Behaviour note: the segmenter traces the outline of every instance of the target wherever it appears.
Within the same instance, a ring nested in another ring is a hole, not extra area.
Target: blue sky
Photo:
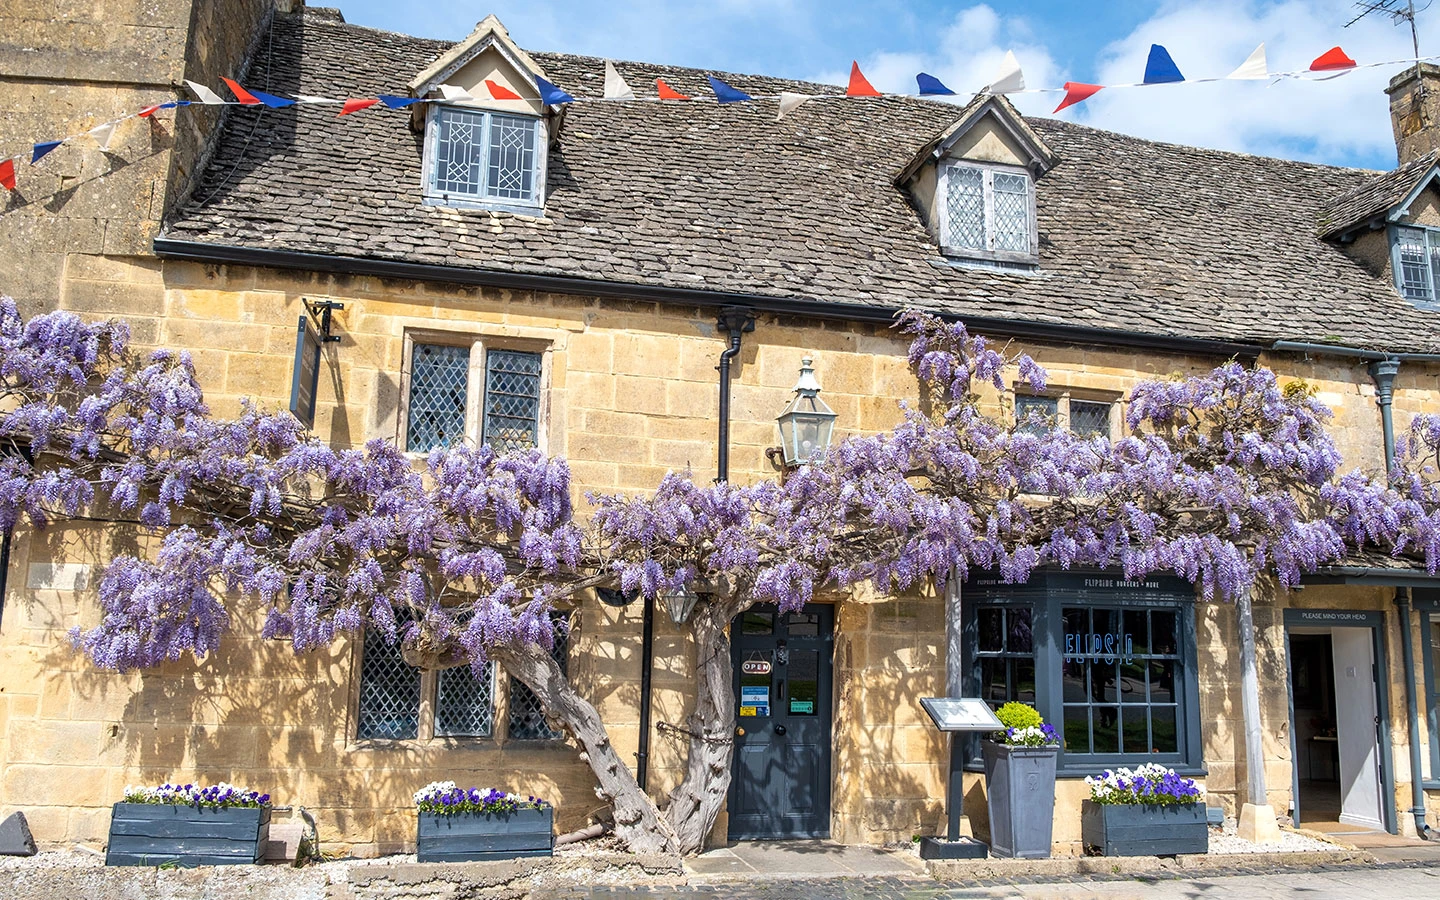
[[[914,73],[930,71],[963,95],[988,82],[1006,50],[1015,50],[1031,87],[1057,87],[1066,80],[1107,83],[1139,81],[1151,42],[1165,45],[1182,71],[1192,78],[1227,74],[1264,40],[1272,71],[1299,69],[1337,43],[1362,63],[1410,56],[1409,31],[1377,17],[1345,30],[1354,8],[1348,0],[1209,0],[1205,2],[1145,2],[1141,0],[941,2],[934,0],[717,0],[699,4],[673,0],[435,0],[397,5],[393,0],[337,0],[348,22],[424,36],[458,40],[489,12],[499,16],[522,47],[842,83],[853,58],[881,90],[914,91]],[[1388,168],[1395,164],[1384,86],[1399,67],[1362,70],[1325,82],[1190,84],[1103,92],[1060,117],[1148,138],[1336,164]],[[1059,99],[1044,93],[1016,98],[1026,114],[1050,115]],[[1421,52],[1440,53],[1439,8],[1433,25],[1422,12]]]

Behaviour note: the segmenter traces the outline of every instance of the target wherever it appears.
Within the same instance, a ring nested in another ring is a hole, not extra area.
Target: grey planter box
[[[520,809],[508,814],[496,814],[468,812],[449,815],[434,813],[420,813],[418,818],[417,857],[419,862],[471,861],[502,860],[518,857],[549,856],[554,852],[553,808],[546,807],[541,809]]]
[[[108,866],[157,866],[163,864],[177,864],[181,866],[255,864],[262,861],[267,847],[271,808],[237,808],[215,809],[163,804],[138,804],[121,802],[113,805],[106,860]]]
[[[1038,859],[1051,857],[1053,828],[1057,747],[1020,747],[1004,745],[987,740],[982,743],[986,779],[992,856]]]
[[[1208,852],[1208,825],[1205,805],[1198,803],[1178,806],[1124,805],[1097,804],[1086,799],[1082,806],[1082,839],[1087,852],[1097,852],[1105,856],[1159,856],[1183,854],[1202,854]]]

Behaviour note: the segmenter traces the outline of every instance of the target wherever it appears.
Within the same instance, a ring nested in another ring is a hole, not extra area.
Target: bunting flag
[[[956,93],[948,88],[935,77],[925,73],[919,73],[916,77],[919,95],[923,96],[942,95],[952,95]]]
[[[381,94],[376,98],[389,109],[401,109],[421,102],[420,98],[415,98]]]
[[[1146,85],[1155,84],[1181,82],[1185,80],[1178,68],[1164,47],[1152,43],[1147,61],[1142,83]]]
[[[455,86],[446,84],[442,84],[438,87],[443,99],[447,102],[456,103],[474,101],[476,98],[465,89]]]
[[[162,108],[162,105],[156,104],[144,108],[137,113],[138,118],[150,118],[154,113]]]
[[[95,141],[101,151],[108,151],[110,142],[113,136],[117,123],[115,122],[107,122],[88,130],[87,135]]]
[[[499,84],[492,80],[487,79],[484,83],[492,98],[498,100],[522,100],[523,98],[517,93]]]
[[[555,85],[544,78],[536,77],[537,86],[540,92],[542,101],[546,106],[557,105],[574,102],[574,97],[568,93],[560,89]]]
[[[342,117],[371,107],[381,102],[378,98],[353,98],[345,100],[341,109],[336,118]]]
[[[1356,62],[1345,54],[1341,47],[1335,46],[1313,61],[1310,67],[1310,71],[1329,71],[1349,69],[1357,66]]]
[[[249,92],[263,104],[269,108],[285,108],[296,104],[295,100],[281,97],[255,90]]]
[[[209,105],[223,105],[227,102],[209,88],[190,80],[184,82],[197,97],[202,104]]]
[[[0,163],[0,185],[12,192],[16,190],[16,182],[14,164],[14,159],[7,159]]]
[[[1064,83],[1065,96],[1053,112],[1056,113],[1070,106],[1080,103],[1102,90],[1104,86],[1100,85],[1070,82]]]
[[[735,88],[712,76],[706,75],[707,79],[717,100],[721,104],[750,101],[754,99],[748,94]]]
[[[846,92],[846,96],[853,97],[878,97],[883,95],[873,87],[861,72],[856,61],[852,61],[852,67]]]
[[[1226,78],[1239,80],[1256,79],[1265,79],[1269,77],[1267,62],[1264,43],[1262,42],[1239,67],[1229,74]]]
[[[660,99],[665,100],[687,100],[691,99],[689,96],[681,94],[673,89],[661,78],[656,78],[656,84],[657,92]]]
[[[782,92],[779,96],[779,105],[776,120],[777,122],[793,111],[799,106],[811,98],[811,95],[788,92]]]
[[[986,88],[986,92],[993,95],[1019,92],[1025,90],[1025,84],[1022,71],[1017,59],[1012,51],[1007,51],[994,81]]]
[[[299,102],[309,104],[325,104],[336,105],[340,104],[344,101],[326,97],[302,94],[297,94],[297,98]]]
[[[261,105],[261,101],[244,88],[237,82],[231,79],[222,76],[221,79],[229,88],[242,105]]]
[[[605,64],[605,75],[603,97],[607,99],[620,99],[635,100],[635,94],[628,84],[618,72],[611,61],[607,60]]]
[[[63,143],[63,140],[55,140],[33,144],[31,162],[32,166]]]

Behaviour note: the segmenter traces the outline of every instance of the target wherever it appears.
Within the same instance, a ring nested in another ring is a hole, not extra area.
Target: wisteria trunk
[[[728,625],[739,610],[737,602],[717,599],[697,607],[692,624],[696,650],[696,704],[686,724],[689,735],[689,752],[685,778],[670,795],[671,802],[666,812],[682,854],[689,855],[701,852],[725,800],[731,779],[736,719],[733,688],[733,670]]]
[[[617,753],[595,707],[579,694],[545,648],[527,644],[494,650],[491,655],[534,693],[550,716],[561,722],[580,745],[583,759],[588,763],[597,781],[597,796],[612,805],[616,834],[633,853],[667,853],[682,852],[673,829],[639,785],[634,775]]]

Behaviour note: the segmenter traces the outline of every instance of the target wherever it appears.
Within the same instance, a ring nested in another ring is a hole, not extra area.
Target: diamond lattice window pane
[[[477,196],[483,195],[484,159],[485,113],[441,106],[436,108],[437,128],[435,151],[435,186],[441,193]]]
[[[1019,430],[1031,433],[1042,433],[1052,428],[1058,420],[1058,398],[1017,395],[1016,400],[1016,419]]]
[[[533,199],[536,162],[537,121],[533,119],[494,114],[491,118],[486,191],[488,196],[504,199],[527,200]]]
[[[1110,422],[1111,404],[1102,402],[1071,400],[1070,405],[1070,416],[1071,430],[1075,435],[1086,438],[1110,436]]]
[[[366,632],[362,653],[359,708],[356,737],[360,739],[412,739],[418,736],[421,677],[420,670],[407,664],[402,657],[399,643],[387,644],[383,635],[371,629]]]
[[[999,250],[1026,253],[1030,252],[1029,180],[1025,175],[995,173],[993,177],[994,249]]]
[[[486,390],[482,440],[499,453],[537,446],[538,439],[542,359],[540,354],[506,350],[489,350],[486,355]]]
[[[966,167],[954,166],[949,169],[947,180],[946,209],[949,245],[957,247],[982,250],[986,248],[984,215],[983,174],[981,170]]]
[[[511,739],[524,740],[557,740],[563,737],[562,733],[551,728],[546,721],[541,703],[532,691],[521,682],[512,677],[510,681],[508,725],[508,734]],[[568,674],[568,630],[562,633],[563,623],[557,620],[554,644],[551,654],[563,672]]]
[[[488,737],[492,735],[493,717],[493,683],[494,663],[488,663],[480,676],[475,676],[469,666],[440,670],[437,677],[434,731],[436,735],[476,737]]]
[[[1396,231],[1396,241],[1399,251],[1401,291],[1407,299],[1430,300],[1432,295],[1425,233],[1418,229],[1403,228]]]
[[[411,370],[407,417],[406,449],[415,453],[459,443],[464,433],[470,348],[458,346],[415,344],[412,351]]]

